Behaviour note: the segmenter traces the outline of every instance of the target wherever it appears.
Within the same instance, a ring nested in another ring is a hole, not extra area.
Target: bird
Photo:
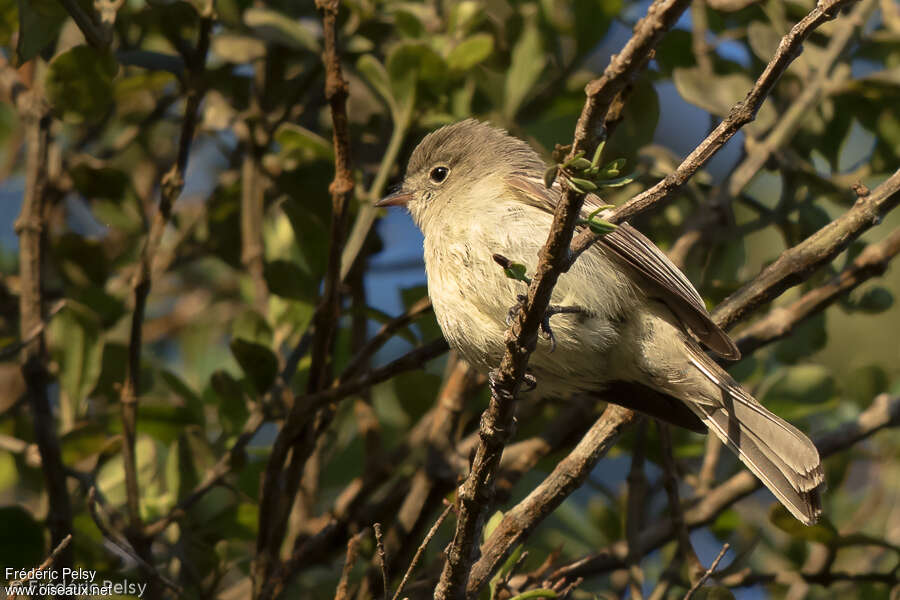
[[[711,431],[752,471],[797,520],[811,526],[822,514],[821,493],[825,483],[819,452],[808,436],[767,409],[735,380],[707,352],[732,360],[741,356],[732,339],[710,317],[703,299],[686,276],[646,237],[626,221],[595,243],[558,279],[545,320],[547,334],[540,337],[528,365],[537,393],[550,398],[605,394],[604,399],[699,432]],[[549,187],[544,183],[545,162],[528,143],[489,123],[468,119],[439,128],[424,137],[411,154],[400,188],[375,204],[379,207],[404,206],[424,235],[424,258],[428,291],[438,323],[451,348],[475,368],[488,374],[500,364],[510,312],[522,294],[523,283],[507,276],[494,260],[495,254],[524,265],[529,273],[535,271],[539,250],[547,237],[555,209],[564,194],[558,182]],[[596,194],[587,194],[582,211],[584,217],[605,205]]]

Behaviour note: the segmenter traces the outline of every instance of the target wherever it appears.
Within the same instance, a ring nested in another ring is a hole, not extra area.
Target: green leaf
[[[19,64],[23,64],[36,56],[56,40],[62,26],[68,16],[65,10],[57,0],[18,0],[19,33],[16,51]]]
[[[509,600],[519,600],[542,599],[554,599],[558,598],[558,594],[554,590],[546,588],[538,588],[516,595]]]
[[[743,99],[753,86],[753,81],[745,73],[734,73],[710,77],[698,67],[691,68],[675,68],[673,75],[673,80],[679,93],[686,101],[720,117],[726,117],[732,106]],[[748,130],[758,135],[763,133],[773,125],[777,118],[777,112],[768,99],[761,107],[752,123],[747,125]]]
[[[210,385],[218,399],[217,405],[218,409],[219,421],[225,431],[229,433],[235,433],[239,431],[249,414],[243,388],[240,383],[224,370],[216,370],[210,378]]]
[[[719,585],[708,585],[700,588],[692,597],[696,600],[734,600],[734,595],[727,587]]]
[[[102,423],[89,423],[66,432],[60,439],[60,444],[62,452],[62,459],[65,464],[74,466],[81,461],[97,455],[111,446],[120,445],[118,438],[111,437]]]
[[[780,402],[788,404],[809,403],[820,403],[830,398],[835,390],[835,381],[828,368],[815,364],[802,364],[781,369],[762,395],[764,402]]]
[[[279,296],[307,302],[314,302],[317,297],[318,285],[298,265],[286,260],[275,260],[264,264],[264,275],[270,292]]]
[[[464,40],[455,47],[448,55],[446,60],[449,68],[458,71],[466,71],[480,63],[489,57],[493,51],[494,45],[492,36],[487,33],[478,33]]]
[[[272,329],[264,317],[254,310],[248,309],[241,313],[233,322],[231,332],[233,338],[240,339],[270,347],[273,342],[273,333]]]
[[[48,330],[50,340],[51,354],[59,366],[59,382],[71,405],[74,412],[67,415],[68,425],[72,424],[84,401],[96,385],[101,372],[104,342],[100,329],[99,319],[89,308],[69,300],[65,307],[52,318]]]
[[[34,518],[30,512],[19,506],[5,506],[0,508],[0,528],[7,543],[0,544],[0,563],[4,568],[23,569],[31,569],[42,563],[44,552],[44,529]]]
[[[446,61],[430,46],[422,42],[404,42],[394,47],[387,56],[386,67],[389,78],[393,97],[396,104],[396,112],[393,116],[395,126],[409,124],[416,99],[418,81],[424,81],[436,84],[444,80],[447,68]]]
[[[113,80],[118,70],[118,66],[113,56],[108,53],[102,53],[89,46],[84,45],[73,48],[59,55],[50,63],[45,83],[47,96],[51,105],[66,121],[77,124],[94,121],[105,115],[113,103]]]
[[[7,47],[14,33],[19,32],[19,12],[16,0],[0,0],[0,45]]]
[[[452,3],[448,19],[448,31],[463,34],[468,32],[482,20],[484,15],[481,3],[473,0],[466,0]]]
[[[885,311],[891,308],[894,302],[894,296],[890,290],[881,286],[875,286],[865,291],[853,304],[854,309],[863,312],[870,314],[877,314]]]
[[[323,137],[299,125],[292,123],[283,123],[275,133],[275,141],[280,145],[280,155],[285,158],[303,162],[319,159],[333,161],[333,152],[331,142]]]
[[[629,175],[617,178],[596,181],[598,187],[605,188],[621,187],[628,184],[632,182],[636,179],[636,175],[634,174]]]
[[[265,40],[299,50],[307,50],[318,53],[319,45],[315,35],[309,26],[294,18],[272,9],[252,7],[247,9],[244,13],[244,23],[258,35]]]
[[[374,56],[370,54],[365,54],[357,60],[356,68],[364,78],[372,87],[388,104],[392,114],[396,115],[398,110],[398,106],[394,98],[389,74],[380,61]]]
[[[568,177],[568,185],[572,187],[581,193],[586,193],[594,191],[598,189],[596,184],[588,180],[579,178],[572,177]]]
[[[490,537],[496,528],[502,520],[504,515],[502,511],[496,510],[488,520],[485,525],[483,529],[483,542],[486,542]]]
[[[781,503],[777,503],[772,506],[769,516],[770,522],[780,529],[793,537],[813,542],[817,542],[825,544],[832,544],[837,538],[837,532],[831,522],[826,519],[812,526],[805,525],[792,516],[788,510]]]
[[[535,19],[530,19],[513,47],[510,66],[505,79],[503,105],[503,113],[507,119],[513,120],[521,105],[533,88],[544,69],[546,58],[539,30]]]
[[[278,369],[278,361],[276,356],[268,347],[241,339],[233,339],[230,346],[233,355],[257,391],[263,393],[271,386],[275,379]]]
[[[258,39],[224,31],[212,37],[211,50],[224,61],[236,64],[243,64],[258,59],[264,58],[266,53],[266,45]]]
[[[548,189],[551,188],[557,176],[559,168],[558,165],[552,165],[545,170],[544,177],[544,181],[545,185]]]

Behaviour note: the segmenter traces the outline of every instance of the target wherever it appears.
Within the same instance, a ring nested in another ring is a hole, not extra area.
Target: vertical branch
[[[307,391],[313,392],[323,389],[327,382],[330,368],[330,352],[340,313],[340,260],[348,213],[347,209],[354,187],[354,183],[350,167],[350,137],[346,106],[348,87],[343,77],[337,47],[337,26],[338,0],[317,0],[316,5],[322,13],[325,48],[323,58],[326,68],[325,94],[331,109],[333,128],[333,143],[335,155],[335,176],[329,187],[332,198],[332,215],[328,259],[322,298],[313,322],[314,334],[311,352],[311,365]]]
[[[140,370],[144,316],[153,277],[153,262],[171,215],[172,209],[183,188],[190,149],[197,123],[199,106],[205,91],[200,82],[208,51],[213,20],[210,14],[201,19],[197,48],[188,62],[186,101],[176,160],[169,171],[162,177],[160,204],[152,222],[141,254],[139,267],[132,284],[134,307],[131,324],[126,375],[120,396],[124,440],[123,449],[129,529],[134,539],[135,548],[140,552],[146,552],[147,548],[143,541],[142,523],[139,506],[139,492],[135,454],[138,395],[140,388]]]
[[[332,213],[327,264],[322,296],[313,318],[313,337],[311,345],[311,360],[307,387],[310,394],[324,390],[331,379],[331,352],[340,315],[341,254],[348,216],[348,207],[354,187],[350,164],[350,136],[346,105],[348,86],[343,77],[337,46],[337,32],[338,0],[317,0],[316,5],[322,16],[324,44],[323,60],[326,70],[325,95],[330,105],[333,127],[333,144],[335,156],[335,176],[329,188],[332,198]],[[267,598],[279,594],[286,576],[282,569],[277,569],[278,555],[284,536],[284,522],[295,495],[307,460],[315,448],[317,436],[329,425],[333,410],[328,406],[315,412],[311,419],[300,413],[310,411],[298,401],[291,411],[275,442],[263,477],[257,554],[252,571],[255,598]],[[299,432],[291,425],[302,420]]]
[[[258,311],[264,314],[268,300],[268,290],[264,275],[264,256],[262,230],[264,211],[263,175],[261,171],[253,142],[248,140],[242,165],[241,178],[242,189],[241,202],[241,219],[242,263],[251,276],[254,287],[254,303]]]
[[[47,172],[51,117],[45,102],[31,91],[24,91],[14,99],[25,124],[26,160],[25,192],[20,215],[14,225],[19,238],[20,282],[19,308],[21,336],[36,330],[40,332],[22,345],[21,360],[23,377],[26,384],[26,397],[33,414],[35,435],[49,499],[48,522],[53,547],[59,546],[72,530],[72,512],[66,482],[66,476],[48,394],[49,375],[46,365],[46,349],[42,326],[43,295],[41,273],[48,180]],[[73,559],[71,548],[66,547],[59,558],[59,566],[71,566]],[[11,86],[11,96],[17,93],[15,87]]]

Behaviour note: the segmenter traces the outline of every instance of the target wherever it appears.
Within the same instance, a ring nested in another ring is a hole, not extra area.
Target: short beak
[[[411,193],[400,190],[381,199],[373,204],[377,207],[404,206],[413,199],[413,195]]]

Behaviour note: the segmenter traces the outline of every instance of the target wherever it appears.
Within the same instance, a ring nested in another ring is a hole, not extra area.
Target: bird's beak
[[[373,204],[377,207],[406,206],[413,198],[412,193],[400,190],[379,200]]]

